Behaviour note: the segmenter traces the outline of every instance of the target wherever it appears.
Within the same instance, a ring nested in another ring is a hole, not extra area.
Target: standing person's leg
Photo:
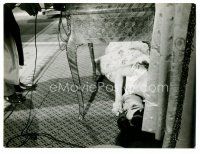
[[[4,96],[10,96],[14,94],[15,92],[15,90],[14,85],[7,83],[4,79]]]
[[[25,98],[21,95],[17,94],[15,90],[15,85],[19,85],[19,65],[18,54],[15,42],[11,36],[6,36],[8,37],[4,38],[4,92],[5,100],[12,103],[19,103],[25,100]]]

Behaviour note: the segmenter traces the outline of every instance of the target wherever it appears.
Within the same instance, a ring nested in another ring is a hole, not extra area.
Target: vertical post
[[[93,43],[88,43],[89,50],[91,59],[92,66],[93,72],[93,80],[96,81],[96,67],[95,58],[94,54]]]
[[[166,126],[165,134],[163,142],[163,147],[165,148],[167,147],[172,148],[176,147],[176,143],[177,143],[182,121],[183,106],[186,98],[185,99],[186,90],[188,83],[187,81],[191,54],[192,47],[192,43],[194,35],[196,22],[196,15],[195,13],[196,9],[195,4],[175,4],[176,12],[175,10],[174,37],[174,43],[173,49],[175,54],[174,58],[174,62],[172,64],[170,78],[169,100],[166,118]]]
[[[76,90],[79,106],[79,119],[81,119],[81,121],[84,117],[84,104],[83,95],[81,89],[81,84],[79,74],[77,62],[77,51],[76,42],[75,38],[71,35],[67,46],[67,57],[70,69],[72,76],[73,82],[76,88],[77,88],[77,92]]]

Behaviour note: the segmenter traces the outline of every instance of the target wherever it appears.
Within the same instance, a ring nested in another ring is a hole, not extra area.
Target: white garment
[[[8,83],[8,84],[12,84],[17,85],[19,84],[19,64],[18,53],[15,41],[14,40],[11,36],[4,38],[4,81]]]
[[[100,62],[101,72],[112,81],[113,81],[112,77],[112,72],[116,72],[119,69],[123,69],[131,66],[136,64],[137,63],[142,63],[140,62],[145,61],[149,62],[149,48],[147,44],[142,42],[134,41],[132,42],[111,42],[106,49],[105,54],[105,55],[99,58],[100,60]]]
[[[117,106],[121,106],[119,102],[121,102],[123,98],[124,100],[124,107],[123,105],[124,110],[127,110],[127,118],[130,120],[136,111],[141,110],[143,109],[143,105],[142,100],[140,97],[135,95],[136,94],[141,96],[145,98],[147,87],[147,82],[148,72],[145,66],[141,65],[141,63],[145,60],[148,64],[150,60],[149,57],[149,48],[147,44],[142,42],[135,41],[133,42],[111,42],[106,49],[105,55],[99,58],[100,64],[100,70],[102,74],[106,76],[109,80],[115,83],[115,105],[113,108],[113,112],[118,115],[118,110],[122,110]],[[121,87],[123,80],[123,76],[126,76],[126,84],[125,93],[122,99],[122,93],[121,91],[123,87]],[[134,110],[133,108],[134,105]]]
[[[142,42],[134,41],[132,42],[111,42],[106,49],[105,55],[99,58],[100,64],[100,69],[101,73],[105,75],[109,80],[115,83],[115,102],[113,105],[113,112],[117,115],[121,110],[121,105],[123,102],[123,109],[127,111],[126,117],[130,120],[133,116],[136,111],[143,109],[143,105],[142,100],[138,95],[142,96],[144,99],[146,94],[147,86],[147,80],[148,72],[146,68],[141,63],[145,61],[149,63],[150,59],[149,58],[149,48],[147,44]],[[126,78],[126,84],[125,93],[122,97],[122,90],[123,76],[127,77]]]
[[[126,76],[126,82],[125,93],[124,95],[136,94],[142,96],[140,97],[146,98],[147,88],[148,71],[144,69],[143,70],[139,68],[140,69],[135,69],[135,70],[132,76]]]
[[[107,47],[105,53],[105,55],[99,58],[100,62],[100,67],[101,73],[107,77],[107,78],[113,82],[115,82],[115,78],[119,73],[122,75],[126,76],[128,81],[128,85],[130,85],[130,83],[134,83],[134,80],[140,80],[141,76],[142,75],[146,73],[147,71],[146,69],[138,68],[137,68],[136,64],[141,62],[144,61],[148,62],[150,61],[149,56],[149,48],[147,44],[140,41],[134,41],[130,42],[111,42]],[[143,85],[147,82],[143,81],[145,82]]]

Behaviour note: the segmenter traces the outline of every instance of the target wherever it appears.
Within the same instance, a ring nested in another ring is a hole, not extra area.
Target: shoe
[[[19,82],[19,86],[23,88],[26,88],[26,85],[21,82]]]
[[[26,97],[25,97],[20,94],[15,93],[12,95],[8,96],[4,96],[5,101],[6,101],[12,104],[18,104],[23,103],[26,99]]]
[[[16,92],[21,93],[25,92],[26,91],[32,91],[36,90],[36,86],[38,85],[34,84],[36,85],[29,85],[31,86],[27,85],[26,85],[20,82],[19,85],[15,85],[14,87]]]
[[[26,91],[26,89],[21,87],[20,85],[14,85],[15,91],[19,93],[24,93],[22,92]]]
[[[26,90],[32,90],[30,91],[34,90],[32,91],[36,90],[37,84],[29,85],[24,84],[20,82],[19,85],[20,87]]]

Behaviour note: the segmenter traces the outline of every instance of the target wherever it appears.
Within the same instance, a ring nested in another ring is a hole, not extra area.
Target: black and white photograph
[[[34,1],[21,3],[15,1],[2,3],[3,13],[2,23],[3,27],[2,39],[2,89],[2,110],[3,118],[2,147],[6,149],[15,148],[143,148],[164,148],[196,148],[196,142],[196,102],[196,14],[197,6],[196,2],[184,3],[140,3],[132,1],[127,3],[119,2],[109,2],[101,3],[93,1],[93,3],[82,2],[50,3],[39,3]]]

